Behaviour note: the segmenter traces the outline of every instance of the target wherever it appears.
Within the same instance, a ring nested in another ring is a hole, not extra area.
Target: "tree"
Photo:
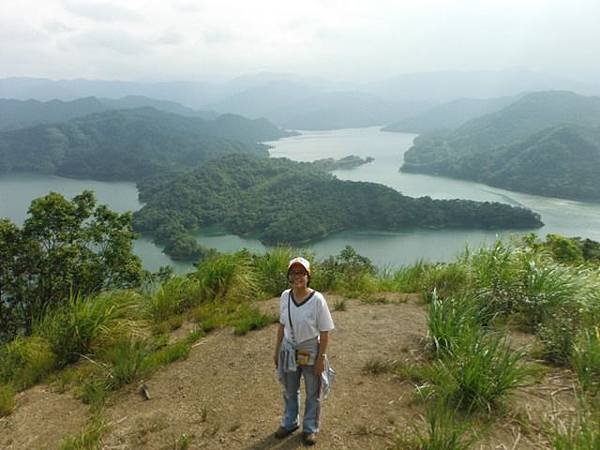
[[[104,205],[96,206],[94,194],[90,191],[85,191],[70,201],[55,192],[32,202],[22,228],[17,227],[7,219],[0,220],[0,341],[21,333],[30,334],[33,322],[48,309],[63,304],[70,295],[79,293],[85,295],[107,289],[132,287],[138,285],[141,279],[142,271],[140,259],[132,253],[133,243],[132,218],[130,213],[119,214],[110,210]]]

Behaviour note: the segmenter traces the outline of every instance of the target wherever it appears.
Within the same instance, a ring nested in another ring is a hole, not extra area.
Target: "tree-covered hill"
[[[214,120],[206,120],[162,112],[152,108],[109,111],[90,115],[63,123],[43,125],[0,133],[0,172],[23,171],[51,173],[69,177],[83,177],[105,180],[136,180],[165,171],[169,172],[187,169],[216,156],[229,153],[248,153],[267,156],[266,147],[257,141],[278,139],[288,134],[263,119],[249,120],[238,116],[228,115],[221,116]]]
[[[403,171],[437,174],[469,179],[524,192],[568,198],[596,201],[600,200],[599,142],[597,128],[600,124],[600,98],[580,96],[569,92],[540,92],[528,95],[500,111],[472,120],[453,131],[430,133],[418,137],[413,146],[405,155]]]
[[[211,161],[188,173],[139,183],[140,197],[147,204],[134,215],[134,225],[137,230],[154,236],[156,241],[166,246],[167,252],[182,258],[197,251],[192,237],[186,234],[202,226],[217,226],[239,235],[256,235],[263,243],[300,243],[323,237],[330,233],[347,229],[399,230],[406,227],[503,228],[507,229],[534,228],[542,225],[539,216],[527,210],[497,203],[483,203],[461,200],[433,200],[427,197],[416,199],[405,196],[390,188],[375,183],[342,181],[327,173],[319,170],[311,163],[299,163],[284,159],[264,159],[246,155],[230,155]]]
[[[4,131],[14,129],[25,128],[45,123],[56,123],[70,120],[74,118],[105,111],[109,108],[95,97],[87,97],[67,102],[59,100],[54,100],[43,102],[31,99],[26,101],[13,99],[0,99],[0,131]]]
[[[70,101],[63,101],[56,99],[44,102],[36,100],[0,99],[0,131],[31,127],[37,125],[64,122],[78,117],[82,117],[90,114],[119,109],[129,109],[145,107],[152,107],[161,111],[192,117],[198,117],[211,120],[216,118],[218,114],[213,111],[198,111],[170,101],[158,100],[142,96],[127,96],[117,99],[89,97],[81,98]]]

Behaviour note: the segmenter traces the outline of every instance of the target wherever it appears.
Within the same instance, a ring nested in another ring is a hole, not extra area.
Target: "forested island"
[[[415,139],[414,146],[405,153],[403,171],[443,175],[472,180],[503,188],[541,195],[588,201],[600,201],[600,98],[580,96],[573,93],[556,91],[529,94],[500,111],[471,120],[454,131],[427,133]]]
[[[290,135],[263,119],[252,120],[229,114],[220,116],[213,120],[182,116],[147,107],[138,109],[113,110],[89,115],[62,123],[42,125],[0,133],[0,174],[11,172],[37,172],[75,178],[89,178],[99,180],[114,180],[137,181],[149,176],[186,170],[219,155],[231,153],[249,153],[268,157],[267,146],[257,142],[276,139]]]
[[[269,159],[246,155],[228,155],[210,161],[188,173],[147,179],[139,183],[140,200],[146,203],[142,209],[134,214],[134,229],[153,237],[156,242],[164,246],[167,253],[177,259],[195,259],[205,253],[191,234],[200,227],[215,226],[235,234],[255,236],[266,244],[292,243],[299,244],[323,237],[331,233],[348,229],[371,229],[395,231],[409,227],[503,229],[524,229],[542,226],[540,216],[528,210],[498,203],[485,203],[463,200],[436,200],[426,197],[416,199],[403,195],[391,188],[376,183],[343,181],[324,171],[316,169],[313,163],[294,162],[287,159]]]
[[[356,155],[350,155],[339,159],[329,158],[320,159],[313,162],[314,166],[321,170],[327,171],[342,170],[348,170],[356,168],[374,161],[373,157],[362,158]]]

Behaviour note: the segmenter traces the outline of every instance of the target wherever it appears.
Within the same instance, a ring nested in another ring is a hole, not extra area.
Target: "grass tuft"
[[[87,423],[83,430],[79,434],[64,438],[59,447],[60,450],[100,450],[102,447],[102,437],[108,427],[103,420],[95,414]]]
[[[245,335],[250,331],[262,328],[270,324],[278,321],[278,316],[271,314],[262,314],[257,308],[243,305],[240,309],[238,318],[233,321],[234,333],[237,335]]]
[[[58,358],[58,364],[62,366],[77,361],[82,354],[89,354],[98,349],[106,348],[115,342],[125,337],[141,335],[144,329],[144,324],[140,319],[141,296],[131,291],[117,291],[86,298],[78,295],[72,296],[64,307],[51,311],[39,322],[34,326],[34,334],[43,337],[49,341]]]
[[[0,385],[0,417],[8,416],[12,413],[15,407],[15,399],[16,393],[15,389],[11,386],[7,385]]]
[[[22,390],[35,384],[45,376],[55,369],[57,362],[57,358],[52,350],[49,342],[43,338],[39,337],[18,337],[0,349],[0,383],[10,383],[18,390]]]

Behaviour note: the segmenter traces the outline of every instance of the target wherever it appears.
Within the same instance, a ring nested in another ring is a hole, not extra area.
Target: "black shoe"
[[[297,430],[300,427],[296,426],[290,429],[285,428],[281,425],[274,434],[275,438],[279,439],[283,439],[287,437]]]
[[[302,439],[304,444],[308,446],[312,446],[316,444],[317,442],[317,437],[315,433],[303,432],[302,435]]]

